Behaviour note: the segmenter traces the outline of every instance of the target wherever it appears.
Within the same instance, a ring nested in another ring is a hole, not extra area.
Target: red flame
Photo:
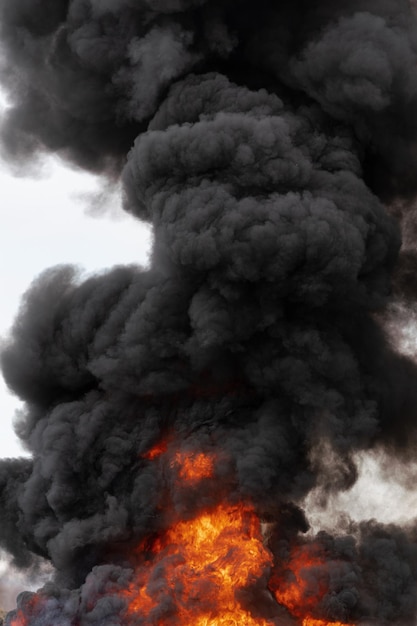
[[[144,458],[149,460],[153,460],[166,452],[168,447],[168,440],[166,439],[161,441],[156,444],[149,450],[141,455]]]
[[[328,583],[326,579],[326,563],[324,558],[319,554],[314,545],[296,548],[292,554],[288,567],[287,578],[272,576],[269,585],[279,603],[285,606],[291,614],[299,619],[303,626],[352,626],[344,623],[314,618],[314,613],[317,606],[328,590]]]
[[[214,468],[214,457],[203,453],[196,453],[178,452],[175,456],[175,464],[179,466],[179,477],[188,483],[195,483],[203,479],[212,477]]]
[[[41,610],[41,597],[33,593],[30,598],[26,601],[24,606],[24,610],[20,609],[17,610],[15,615],[8,622],[9,626],[30,626],[31,618],[33,614]]]
[[[128,603],[128,611],[161,626],[168,622],[168,618],[155,618],[149,615],[167,600],[168,595],[175,603],[176,618],[182,626],[229,626],[240,624],[251,626],[271,626],[271,622],[253,617],[238,598],[238,592],[262,577],[272,564],[271,554],[263,544],[260,521],[252,507],[247,505],[220,504],[202,512],[192,519],[178,522],[152,541],[142,543],[138,551],[138,558],[141,562],[135,572],[135,578],[125,593]],[[179,451],[170,465],[178,470],[178,477],[182,487],[213,477],[215,457],[211,454]],[[146,458],[154,458],[159,447],[155,445]]]
[[[223,503],[202,511],[191,519],[179,521],[157,536],[143,541],[136,551],[136,565],[134,579],[124,594],[130,615],[158,626],[166,626],[171,623],[187,626],[271,626],[274,622],[258,615],[254,616],[242,600],[244,590],[254,586],[267,594],[271,590],[277,602],[277,612],[283,605],[302,626],[351,626],[343,623],[316,619],[315,608],[327,591],[326,576],[315,576],[315,569],[324,567],[325,563],[315,551],[299,549],[293,554],[285,576],[274,573],[270,576],[273,560],[272,554],[264,544],[260,519],[251,505]],[[176,470],[182,489],[188,486],[193,487],[201,481],[214,476],[215,456],[201,452],[179,451],[174,454],[169,466]],[[167,441],[153,447],[144,457],[153,460],[168,451]]]
[[[256,590],[259,605],[266,601],[269,605],[269,612],[276,599],[276,616],[285,609],[302,626],[353,626],[345,623],[320,619],[317,607],[328,591],[328,572],[325,560],[315,545],[308,544],[294,549],[285,568],[278,567],[270,550],[265,546],[260,518],[250,504],[223,502],[205,509],[190,519],[179,521],[158,535],[146,538],[134,552],[135,568],[133,581],[122,594],[126,601],[129,617],[136,621],[159,626],[273,626],[276,622],[269,613],[264,617],[259,606],[255,616],[248,604],[249,590]],[[191,487],[193,491],[198,483],[214,478],[216,455],[201,452],[185,451],[170,452],[172,439],[164,439],[141,456],[152,461],[166,454],[169,467],[173,469],[182,489]],[[33,594],[9,621],[9,626],[30,626],[33,615],[42,609],[40,596]]]
[[[205,511],[192,520],[179,522],[165,532],[163,536],[155,539],[149,549],[152,555],[146,563],[137,571],[136,578],[126,593],[129,603],[129,611],[145,616],[159,604],[166,592],[163,587],[173,594],[177,606],[176,613],[182,626],[215,626],[241,624],[249,626],[270,626],[270,622],[260,618],[254,619],[236,597],[236,591],[246,587],[262,576],[271,563],[271,555],[263,545],[259,520],[251,507],[220,505],[210,511]],[[157,568],[161,577],[159,583],[153,579]]]
[[[291,575],[289,579],[272,579],[271,583],[271,587],[276,587],[273,591],[278,601],[289,609],[292,614],[303,617],[302,613],[313,610],[317,603],[325,594],[326,590],[322,580],[316,576],[310,576],[313,570],[323,564],[318,556],[307,552],[301,549],[293,553],[289,566],[289,571]],[[314,581],[315,588],[311,589],[311,581]]]
[[[27,626],[28,622],[27,618],[21,610],[18,610],[16,614],[10,621],[10,626]]]

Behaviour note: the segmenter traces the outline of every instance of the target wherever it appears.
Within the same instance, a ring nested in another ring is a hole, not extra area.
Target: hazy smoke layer
[[[117,590],[126,586],[131,574],[127,557],[131,545],[201,503],[175,487],[175,475],[140,456],[168,432],[174,449],[216,450],[220,455],[215,478],[227,488],[201,494],[204,506],[221,498],[251,500],[264,517],[281,519],[275,554],[286,562],[285,543],[303,542],[296,534],[307,527],[296,507],[317,483],[327,490],[344,489],[357,479],[352,453],[381,445],[403,458],[416,443],[417,372],[414,365],[391,351],[373,316],[385,307],[400,243],[399,227],[384,207],[389,202],[410,201],[417,189],[417,22],[408,0],[256,0],[3,0],[1,8],[2,76],[14,102],[2,124],[3,151],[22,166],[44,151],[55,151],[85,168],[123,179],[126,210],[154,225],[155,241],[151,270],[122,267],[80,283],[71,268],[53,268],[36,281],[26,297],[3,355],[3,371],[9,385],[27,404],[18,432],[33,454],[33,461],[4,461],[0,466],[0,545],[13,554],[16,565],[29,566],[34,554],[50,559],[56,569],[56,582],[43,588],[42,612],[27,594],[18,600],[33,626],[59,618],[59,624],[130,624]],[[414,624],[417,604],[417,546],[413,529],[382,528],[375,523],[352,529],[352,537],[317,537],[328,557],[326,573],[331,588],[317,610],[328,619]],[[167,493],[174,506],[171,515],[158,513]]]

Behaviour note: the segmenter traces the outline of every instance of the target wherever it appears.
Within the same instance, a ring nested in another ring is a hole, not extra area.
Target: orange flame
[[[295,552],[292,556],[289,566],[291,576],[289,579],[273,580],[272,586],[278,585],[274,592],[278,601],[289,609],[294,614],[301,617],[300,612],[305,612],[313,609],[326,592],[326,588],[323,584],[323,581],[315,576],[309,576],[315,568],[321,567],[322,563],[321,559],[316,555],[309,554],[307,551],[300,550]],[[315,589],[309,588],[310,581],[314,581]]]
[[[141,453],[142,458],[148,459],[149,460],[153,460],[166,452],[168,447],[168,440],[163,440],[161,441],[156,444],[150,449],[142,454]]]
[[[316,607],[327,591],[328,585],[325,562],[315,546],[307,545],[295,549],[285,572],[274,566],[272,554],[264,544],[260,519],[251,505],[242,503],[232,504],[226,502],[202,511],[191,519],[179,521],[157,536],[148,537],[140,544],[135,552],[137,564],[132,582],[122,594],[126,601],[128,615],[136,621],[157,626],[168,626],[172,624],[185,626],[273,626],[277,622],[252,612],[244,602],[245,590],[256,588],[262,598],[268,599],[270,611],[275,596],[278,616],[280,606],[285,608],[301,626],[353,626],[346,623],[317,619]],[[189,486],[194,487],[200,481],[213,478],[216,457],[212,454],[179,451],[175,454],[169,466],[174,469],[182,488]],[[19,609],[9,622],[10,626],[30,626],[32,612],[39,606],[40,597],[34,594],[26,604],[24,611]],[[143,457],[152,460],[168,452],[168,439],[152,447]]]
[[[260,521],[251,506],[222,504],[209,510],[204,511],[191,520],[181,521],[175,524],[158,537],[140,546],[138,557],[142,562],[135,572],[135,579],[125,593],[128,604],[128,611],[147,618],[149,622],[162,626],[168,622],[168,618],[152,617],[152,611],[163,605],[175,604],[176,619],[184,626],[231,626],[241,624],[248,626],[271,626],[271,622],[253,617],[238,598],[239,592],[263,576],[272,564],[271,554],[263,545]],[[183,486],[193,486],[200,481],[213,476],[215,459],[212,454],[177,451],[171,466],[178,468],[178,478]]]
[[[33,594],[30,599],[26,601],[25,606],[26,614],[23,609],[18,609],[15,615],[11,618],[9,622],[9,626],[29,626],[31,619],[31,615],[35,612],[41,608],[41,597],[35,594]]]
[[[16,614],[10,621],[10,626],[27,626],[27,619],[23,612],[19,609]]]
[[[278,602],[286,607],[290,613],[301,620],[302,626],[353,626],[337,621],[322,620],[314,618],[312,614],[319,602],[324,596],[328,588],[325,572],[325,561],[319,554],[314,552],[314,546],[304,547],[294,550],[289,565],[290,577],[284,579],[273,576],[270,582],[270,586]]]
[[[236,597],[236,593],[262,577],[272,562],[270,552],[263,546],[259,519],[250,507],[226,505],[219,505],[213,511],[203,513],[194,519],[179,522],[165,532],[163,536],[155,540],[150,548],[153,557],[136,574],[136,578],[126,593],[129,603],[129,611],[146,616],[168,595],[175,600],[177,616],[182,626],[231,626],[241,624],[249,626],[270,626],[271,623],[261,618],[253,618]],[[159,580],[153,578],[157,569]],[[162,625],[164,621],[151,621]]]
[[[179,521],[157,536],[143,541],[136,551],[138,564],[135,570],[134,579],[124,593],[129,614],[155,626],[167,626],[172,623],[189,626],[272,626],[273,622],[253,614],[242,602],[242,591],[255,585],[266,593],[272,592],[279,606],[284,607],[303,626],[352,626],[348,624],[323,620],[315,618],[315,608],[326,592],[328,585],[323,570],[324,562],[315,551],[301,548],[293,553],[287,572],[291,576],[278,575],[276,570],[270,578],[270,571],[273,566],[273,555],[264,545],[260,519],[251,505],[223,503],[201,512],[192,519]],[[201,452],[178,451],[169,465],[176,471],[182,487],[194,487],[200,481],[214,477],[215,455]],[[144,457],[152,460],[167,452],[167,441],[155,445]]]
[[[178,452],[175,457],[175,464],[179,466],[179,477],[189,483],[194,483],[206,478],[209,478],[213,476],[214,464],[214,457],[207,454],[201,453],[196,453]]]

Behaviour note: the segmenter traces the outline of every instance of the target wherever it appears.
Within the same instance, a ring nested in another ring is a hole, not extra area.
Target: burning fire
[[[252,506],[242,505],[221,504],[201,513],[192,519],[176,523],[161,535],[142,543],[137,552],[139,564],[135,572],[135,578],[126,593],[130,613],[146,617],[153,623],[164,624],[169,618],[153,618],[151,613],[156,613],[174,599],[176,606],[176,614],[183,626],[215,626],[241,624],[249,626],[269,626],[270,622],[260,618],[254,618],[238,598],[239,590],[244,590],[265,574],[272,564],[272,556],[263,543],[260,521]],[[183,486],[195,486],[199,481],[213,477],[215,456],[207,453],[187,451],[175,452],[171,466],[177,470],[178,479]],[[167,451],[166,442],[155,446],[144,457],[151,460]]]
[[[174,613],[182,626],[272,626],[275,622],[251,613],[244,600],[246,590],[255,587],[272,598],[272,593],[278,604],[285,607],[302,626],[350,626],[339,622],[324,621],[313,617],[315,606],[327,590],[320,577],[315,595],[308,594],[305,574],[324,564],[319,557],[300,550],[292,559],[289,568],[292,574],[290,582],[270,575],[274,556],[264,544],[260,519],[251,505],[222,503],[187,520],[178,521],[161,534],[143,541],[136,552],[137,562],[134,579],[124,594],[128,604],[128,612],[159,626],[167,625]],[[213,476],[215,457],[206,453],[176,452],[171,466],[178,466],[178,476],[184,485],[193,486],[199,481]],[[166,444],[159,444],[145,455],[150,460],[166,452]]]
[[[153,447],[148,451],[141,455],[144,458],[150,460],[157,458],[167,451],[168,443],[166,440],[164,440]]]
[[[10,622],[10,626],[27,626],[27,621],[26,617],[23,613],[22,611],[17,611],[16,615],[12,618]]]
[[[177,453],[175,457],[175,464],[179,466],[179,474],[180,478],[189,483],[195,483],[203,479],[213,477],[214,457],[203,453],[192,454],[182,453]]]
[[[223,502],[201,511],[192,518],[178,521],[161,533],[146,537],[134,552],[134,575],[129,587],[122,592],[127,606],[127,623],[131,621],[162,626],[173,624],[184,626],[274,626],[276,617],[286,611],[301,626],[352,626],[339,622],[317,619],[317,605],[324,596],[328,588],[325,560],[312,544],[295,548],[284,571],[276,567],[272,553],[265,544],[261,521],[253,506],[247,503],[233,503]],[[214,454],[189,451],[172,451],[170,439],[156,445],[141,457],[153,461],[161,456],[175,472],[181,488],[194,487],[201,481],[213,478],[216,458]],[[25,604],[25,611],[17,610],[9,619],[8,626],[30,626],[32,616],[42,611],[42,596],[33,593]],[[255,595],[257,599],[255,610],[253,602]],[[269,606],[265,614],[264,604]]]
[[[13,617],[6,622],[9,626],[30,626],[31,617],[42,611],[42,606],[41,597],[33,592],[30,597],[25,604],[25,611],[18,609],[20,610],[15,611]]]
[[[292,615],[298,618],[303,626],[350,626],[341,622],[327,621],[312,617],[319,601],[323,598],[328,588],[326,577],[326,564],[324,559],[314,551],[315,545],[304,546],[293,551],[288,568],[290,576],[286,578],[273,576],[269,584],[278,602],[286,607]]]
[[[162,536],[154,540],[148,548],[148,553],[127,593],[129,600],[129,611],[145,615],[157,608],[170,596],[175,598],[177,606],[176,612],[182,626],[215,626],[239,624],[250,626],[268,626],[270,622],[252,617],[236,597],[236,591],[243,589],[261,577],[271,564],[271,555],[262,542],[260,523],[254,511],[249,507],[226,505],[220,505],[211,511],[202,513],[194,519],[177,523]],[[162,619],[158,624],[165,623]]]

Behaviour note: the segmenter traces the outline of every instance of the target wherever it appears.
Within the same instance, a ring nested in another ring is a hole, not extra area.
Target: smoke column
[[[109,180],[123,180],[125,210],[153,224],[155,240],[150,269],[119,267],[81,283],[72,267],[53,268],[37,279],[25,297],[2,357],[4,377],[26,406],[17,428],[33,459],[0,461],[0,546],[12,555],[15,567],[32,568],[43,559],[54,566],[54,580],[42,589],[40,609],[31,594],[23,594],[7,623],[34,626],[180,624],[172,605],[143,623],[128,614],[121,593],[133,578],[129,555],[134,545],[202,505],[177,487],[168,469],[146,457],[164,439],[178,451],[198,450],[219,455],[214,471],[219,491],[200,489],[203,503],[249,501],[263,519],[273,525],[271,551],[284,562],[292,550],[310,551],[303,501],[314,487],[325,495],[349,488],[357,480],[355,453],[383,449],[395,465],[411,458],[416,445],[417,367],[391,347],[380,324],[393,298],[414,302],[415,294],[409,286],[414,261],[408,235],[406,255],[400,253],[402,227],[412,229],[412,205],[417,189],[417,20],[408,0],[3,0],[0,10],[2,56],[1,77],[13,102],[1,126],[2,150],[8,160],[26,168],[50,151]],[[349,533],[320,533],[313,541],[327,557],[323,565],[328,587],[315,608],[318,619],[359,623],[415,625],[417,612],[417,529],[386,526],[373,522],[349,525]],[[160,514],[166,497],[171,503],[170,513]]]

